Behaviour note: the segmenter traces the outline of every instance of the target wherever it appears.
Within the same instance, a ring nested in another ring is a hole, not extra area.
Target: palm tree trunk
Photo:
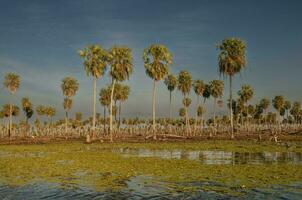
[[[65,137],[67,135],[68,121],[68,113],[66,110],[65,115]]]
[[[112,83],[111,93],[110,108],[110,117],[109,115],[110,119],[109,129],[110,133],[110,141],[113,142],[113,126],[112,128],[113,124],[112,123],[113,119],[112,119],[113,99],[114,88],[116,80],[114,79]]]
[[[103,125],[104,127],[103,126],[104,130],[104,135],[106,132],[106,106],[104,106],[104,121]]]
[[[96,77],[94,77],[93,82],[93,118],[92,133],[92,139],[95,139],[95,132],[96,116]]]
[[[230,118],[231,132],[231,137],[233,140],[234,136],[233,130],[234,132],[233,123],[233,116],[232,101],[232,76],[228,77],[230,78]]]
[[[12,105],[10,102],[10,109],[9,113],[10,111],[9,118],[9,139],[11,137],[12,129]]]
[[[169,119],[171,119],[172,115],[172,108],[171,104],[172,98],[172,92],[170,89],[169,103]]]
[[[153,101],[152,105],[153,121],[153,126],[152,124],[153,132],[153,138],[156,139],[156,131],[155,116],[156,112],[155,114],[156,110],[155,108],[156,102],[155,103],[156,99],[156,80],[154,80],[153,85]]]
[[[200,104],[199,95],[197,95],[197,102],[196,113],[195,120],[194,133],[194,135],[197,127],[198,115],[198,108]]]
[[[213,123],[215,129],[216,126],[216,98],[214,98],[213,112]]]
[[[119,112],[118,116],[119,114],[118,125],[118,129],[120,130],[121,116],[121,101],[119,101]]]

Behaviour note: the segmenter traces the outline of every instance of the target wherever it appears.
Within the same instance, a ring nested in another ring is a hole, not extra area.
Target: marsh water
[[[9,169],[11,174],[2,174],[0,180],[0,199],[302,199],[302,180],[298,178],[293,181],[261,185],[247,188],[243,185],[236,187],[223,182],[214,181],[210,178],[205,181],[200,181],[185,179],[174,184],[171,184],[171,180],[159,179],[149,174],[135,173],[122,180],[117,183],[120,187],[117,189],[107,187],[101,190],[94,188],[92,183],[88,184],[82,178],[90,174],[77,166],[77,182],[68,181],[64,173],[64,178],[59,175],[57,181],[47,181],[45,177],[41,177],[30,174],[35,172],[31,171],[30,164],[25,166],[19,166],[12,164]],[[183,176],[187,167],[191,163],[195,165],[199,163],[201,166],[210,167],[209,170],[220,167],[222,169],[221,173],[234,173],[232,172],[223,172],[224,167],[239,167],[251,166],[258,167],[265,166],[264,170],[275,167],[286,165],[298,169],[302,167],[302,152],[274,152],[270,151],[256,152],[241,152],[222,150],[206,150],[168,149],[135,148],[127,147],[123,147],[105,148],[101,146],[82,146],[84,147],[72,149],[72,155],[76,156],[82,153],[89,153],[93,152],[94,158],[109,153],[108,156],[116,156],[123,161],[130,160],[134,162],[128,166],[137,165],[138,168],[150,159],[155,159],[163,164],[170,161],[178,163],[179,168],[179,161],[186,163],[183,170],[173,169],[173,163],[167,167],[177,175]],[[10,161],[21,159],[33,159],[33,161],[42,161],[46,159],[56,153],[56,148],[50,150],[30,151],[28,149],[21,151],[0,150],[0,159],[7,159]],[[27,181],[16,184],[12,184],[4,181],[5,176],[14,177],[19,180],[21,176],[25,176],[23,172],[16,171],[16,175],[11,168],[26,168],[31,176]],[[54,166],[62,166],[66,168],[71,168],[75,167],[77,160],[71,159],[67,156],[63,156],[50,161]],[[105,179],[115,173],[120,173],[116,170],[112,169],[108,176],[102,176],[98,179]],[[297,175],[301,177],[300,171],[293,170]],[[170,174],[169,170],[166,169],[162,174]],[[65,149],[62,155],[70,153]],[[229,188],[226,191],[216,188]],[[205,173],[197,170],[193,173]],[[71,175],[70,180],[75,179],[75,176]],[[39,163],[35,163],[33,168],[36,168]],[[237,172],[234,172],[235,180]],[[280,174],[272,174],[276,177]],[[257,182],[256,178],[251,180]],[[71,174],[68,170],[66,173]],[[196,187],[197,189],[191,190]]]

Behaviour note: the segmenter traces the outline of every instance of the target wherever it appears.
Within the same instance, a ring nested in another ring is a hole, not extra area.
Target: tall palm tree
[[[170,74],[165,78],[164,82],[166,86],[169,91],[170,95],[169,96],[169,119],[171,119],[172,115],[172,93],[175,89],[177,85],[177,79],[173,74]]]
[[[65,134],[67,134],[68,122],[68,113],[72,106],[72,101],[71,97],[72,97],[75,95],[79,88],[79,84],[77,80],[75,78],[71,77],[66,77],[62,80],[61,87],[62,91],[64,96],[65,96],[64,100],[63,105],[64,108],[66,113],[65,118]]]
[[[107,88],[102,88],[100,91],[99,96],[100,96],[99,100],[101,104],[104,108],[104,133],[106,133],[106,107],[107,109],[110,105],[111,97],[111,88],[109,87],[105,87]]]
[[[222,41],[218,46],[219,52],[218,59],[219,73],[229,77],[230,83],[230,95],[229,99],[231,103],[232,101],[232,80],[233,76],[241,71],[246,65],[246,45],[244,41],[238,38],[227,38]],[[230,112],[231,135],[232,139],[234,137],[233,132],[234,128],[233,127],[233,115],[232,106],[229,106]]]
[[[26,133],[28,129],[28,121],[32,116],[34,112],[32,106],[32,104],[29,99],[30,98],[24,97],[21,102],[22,104],[22,108],[25,114],[26,118]]]
[[[201,80],[195,80],[193,84],[194,91],[197,96],[197,100],[196,113],[195,127],[195,129],[197,124],[198,118],[198,108],[201,107],[200,102],[200,98],[203,94],[205,89],[205,85],[203,81]]]
[[[83,63],[85,71],[87,76],[93,76],[93,121],[92,130],[94,136],[95,134],[96,112],[96,83],[97,79],[104,75],[107,66],[108,56],[108,52],[98,45],[90,45],[79,51],[79,55],[83,58]],[[88,134],[87,136],[87,140],[91,140],[89,139],[91,138],[88,139]]]
[[[247,124],[248,122],[249,114],[248,109],[248,105],[247,105],[248,103],[252,98],[254,94],[254,90],[250,85],[244,84],[243,86],[242,84],[241,90],[238,91],[238,94],[240,98],[243,102],[245,104],[247,117]]]
[[[223,94],[224,86],[224,82],[220,80],[212,80],[212,82],[211,80],[209,84],[210,86],[210,93],[213,98],[214,98],[213,111],[213,122],[215,128],[216,125],[216,105],[217,101],[216,103],[217,98],[221,98]]]
[[[285,100],[283,96],[279,95],[277,97],[276,95],[272,101],[273,108],[274,107],[277,111],[277,116],[279,116],[279,118],[278,122],[280,123],[280,113],[282,109],[283,109],[285,104]]]
[[[110,122],[109,126],[110,134],[110,141],[113,142],[113,132],[112,134],[113,128],[112,123],[113,99],[114,89],[116,81],[120,81],[119,82],[123,81],[128,80],[133,70],[133,63],[132,52],[130,48],[126,47],[120,47],[116,46],[112,48],[111,47],[109,55],[110,71],[110,75],[112,79],[111,89],[110,114]]]
[[[153,83],[153,101],[152,105],[153,121],[153,129],[154,139],[156,139],[156,128],[155,119],[156,91],[156,83],[164,78],[169,72],[169,67],[172,63],[172,56],[169,51],[168,48],[163,45],[158,45],[154,44],[144,50],[143,55],[144,67],[145,65],[146,73],[147,75],[154,80]]]
[[[6,117],[10,117],[10,118],[14,116],[18,116],[19,114],[19,107],[15,105],[9,104],[5,104],[4,106],[3,104],[3,108],[2,111],[4,116]],[[8,133],[9,137],[11,136],[10,133],[11,135],[10,129]],[[12,124],[9,125],[12,126]]]
[[[178,76],[178,89],[182,92],[183,96],[183,102],[185,106],[186,117],[186,129],[187,135],[190,130],[189,126],[189,122],[188,107],[190,105],[191,101],[191,99],[189,104],[187,104],[189,102],[185,99],[188,99],[187,96],[189,94],[192,87],[192,79],[191,74],[187,71],[180,71],[180,72]],[[185,102],[187,102],[186,105],[185,104]]]
[[[7,75],[6,73],[3,84],[7,89],[11,95],[11,96],[14,95],[20,86],[20,76],[18,74],[12,73],[8,73]],[[9,127],[9,137],[11,136],[12,126],[12,106],[10,102],[10,106]]]

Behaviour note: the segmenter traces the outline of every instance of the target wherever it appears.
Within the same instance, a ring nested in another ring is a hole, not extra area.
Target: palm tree
[[[201,118],[200,124],[201,128],[203,125],[203,116],[205,112],[205,108],[202,106],[198,106],[197,109],[197,116]]]
[[[9,104],[5,104],[4,106],[3,104],[3,107],[2,111],[4,116],[7,117],[18,116],[19,114],[19,107],[15,105]],[[10,134],[11,132],[9,128],[9,132],[8,134],[10,138],[11,135]],[[10,128],[12,127],[11,120],[10,121]]]
[[[286,112],[286,116],[287,114],[286,118],[288,119],[289,115],[289,111],[291,108],[291,102],[288,100],[286,100],[284,104],[284,108]]]
[[[189,127],[189,121],[188,110],[188,106],[190,105],[191,101],[190,99],[190,103],[187,102],[188,99],[187,96],[190,92],[192,85],[192,78],[189,72],[187,71],[180,71],[180,72],[178,76],[178,89],[182,92],[183,96],[183,104],[185,105],[186,119],[186,131],[188,135]]]
[[[240,98],[245,105],[246,107],[247,121],[248,123],[249,113],[247,108],[248,108],[247,102],[251,100],[254,94],[254,92],[253,88],[249,85],[245,84],[246,85],[242,85],[241,90],[238,91],[238,94]]]
[[[126,101],[128,98],[130,91],[130,87],[126,85],[122,85],[121,94],[119,101],[119,108],[118,110],[119,114],[119,118],[118,123],[120,128],[121,120],[121,113],[122,103]]]
[[[102,76],[104,75],[107,65],[108,58],[108,54],[106,50],[104,50],[101,46],[97,45],[90,45],[79,51],[79,55],[84,59],[83,63],[87,76],[93,76],[93,123],[92,128],[93,136],[95,136],[95,132],[96,112],[96,80]],[[88,134],[87,137],[87,141],[90,142],[90,139]]]
[[[126,47],[120,47],[116,46],[112,48],[111,47],[109,55],[110,59],[109,58],[110,68],[110,75],[112,79],[111,89],[110,114],[110,122],[109,126],[110,134],[110,141],[113,142],[112,123],[113,100],[114,88],[116,81],[120,81],[128,80],[131,73],[132,73],[133,69],[133,63],[132,52],[130,48]]]
[[[154,44],[144,50],[143,57],[144,65],[146,70],[146,74],[151,78],[154,80],[153,83],[153,101],[152,105],[153,121],[153,129],[154,139],[156,139],[156,135],[155,128],[156,130],[155,121],[155,107],[156,103],[155,99],[156,93],[156,83],[164,78],[169,72],[169,67],[172,63],[172,56],[167,48],[163,45],[154,45]]]
[[[267,120],[267,111],[269,107],[270,103],[269,99],[265,98],[264,98],[260,100],[260,105],[264,111],[265,113],[265,124]]]
[[[18,89],[20,86],[20,76],[18,74],[12,73],[8,73],[7,75],[6,73],[3,84],[7,89],[10,93],[11,95],[15,94]],[[9,137],[11,136],[12,124],[12,106],[10,102],[10,106],[9,127]]]
[[[104,134],[106,131],[106,107],[108,108],[110,106],[111,94],[111,88],[109,87],[105,87],[107,88],[102,88],[100,91],[99,96],[100,96],[99,100],[101,104],[104,108]]]
[[[272,101],[273,106],[277,111],[277,115],[280,117],[280,113],[282,109],[283,109],[285,104],[285,100],[283,96],[279,95],[277,97],[276,95]],[[280,119],[278,120],[280,123]]]
[[[198,108],[201,107],[200,102],[200,98],[203,94],[205,89],[205,85],[203,81],[201,80],[195,80],[193,85],[194,91],[197,96],[197,100],[196,113],[195,127],[195,129],[197,124],[198,118]]]
[[[298,118],[301,111],[301,102],[295,101],[297,102],[293,102],[293,104],[291,108],[290,113],[294,118],[295,123],[298,123]]]
[[[25,114],[26,118],[26,131],[28,128],[28,121],[32,116],[34,112],[32,108],[32,105],[29,99],[30,98],[24,97],[21,102],[22,102],[22,108]]]
[[[224,82],[220,80],[212,80],[212,82],[211,80],[209,84],[210,86],[210,93],[213,98],[214,98],[214,102],[213,107],[214,107],[213,112],[213,124],[215,128],[216,124],[216,100],[217,98],[221,98],[223,94],[224,86]]]
[[[68,113],[72,106],[72,101],[71,97],[72,97],[75,95],[79,88],[79,84],[77,80],[75,78],[71,77],[66,77],[62,80],[61,87],[62,91],[64,96],[65,96],[63,104],[64,109],[66,113],[65,120],[65,134],[67,134],[68,122]]]
[[[169,91],[170,94],[169,99],[169,119],[171,119],[172,115],[172,93],[175,89],[177,85],[177,79],[173,74],[169,74],[165,79],[164,82],[166,86]]]
[[[246,49],[246,45],[245,42],[240,39],[236,38],[227,38],[229,39],[224,39],[218,46],[219,52],[218,59],[219,73],[229,77],[230,83],[230,102],[232,102],[232,80],[233,76],[241,71],[246,65],[246,57],[245,53]],[[229,106],[230,112],[231,135],[232,139],[234,137],[233,132],[234,128],[233,127],[233,115],[232,106]]]

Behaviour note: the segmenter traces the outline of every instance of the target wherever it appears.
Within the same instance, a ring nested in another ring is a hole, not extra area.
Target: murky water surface
[[[302,181],[298,183],[283,185],[275,185],[265,188],[257,188],[246,190],[243,188],[235,189],[244,195],[239,196],[235,196],[228,194],[205,190],[199,190],[192,192],[177,191],[164,182],[157,181],[151,177],[140,175],[138,176],[129,178],[125,183],[125,187],[118,191],[112,191],[110,190],[99,192],[84,185],[75,185],[59,187],[63,185],[44,182],[35,182],[21,186],[14,187],[0,184],[0,199],[32,199],[30,200],[39,199],[298,199],[302,199]],[[302,154],[297,152],[274,152],[246,153],[219,151],[196,151],[180,150],[176,149],[172,150],[155,150],[140,148],[126,148],[100,149],[91,147],[87,147],[87,151],[97,151],[101,153],[105,151],[109,151],[127,157],[155,157],[165,159],[182,159],[198,161],[202,164],[217,165],[236,165],[240,164],[249,165],[257,165],[268,164],[277,165],[283,163],[289,163],[295,165],[302,165]],[[0,157],[13,157],[17,159],[24,156],[35,157],[47,156],[47,154],[42,152],[36,153],[19,153],[13,154],[4,151],[0,151]],[[203,185],[214,186],[218,183],[208,182],[190,182],[189,179],[185,186]],[[72,165],[73,161],[67,160],[58,160],[55,164],[62,165]]]

